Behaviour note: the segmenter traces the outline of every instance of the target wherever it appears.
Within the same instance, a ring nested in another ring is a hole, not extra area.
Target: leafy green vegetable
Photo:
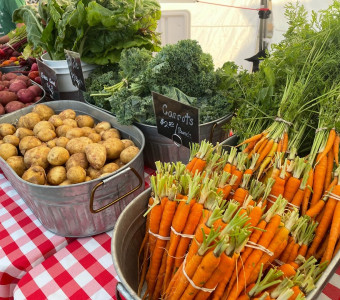
[[[52,59],[56,60],[65,59],[64,49],[76,51],[80,53],[82,60],[88,63],[103,65],[118,62],[123,48],[142,47],[152,51],[158,51],[160,42],[159,34],[155,32],[160,15],[160,7],[158,2],[154,0],[99,0],[95,1],[83,0],[40,0],[38,8],[29,5],[17,9],[12,17],[15,22],[25,22],[28,26],[28,39],[34,48],[39,46],[46,50]]]

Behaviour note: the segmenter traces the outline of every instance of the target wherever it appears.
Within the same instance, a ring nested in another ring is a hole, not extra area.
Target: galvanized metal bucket
[[[113,228],[121,212],[144,188],[144,164],[142,152],[145,144],[144,136],[140,130],[134,126],[124,126],[119,124],[113,116],[79,101],[53,101],[45,104],[51,107],[57,113],[65,109],[72,109],[78,114],[85,114],[90,115],[97,121],[109,121],[111,125],[119,130],[123,138],[129,138],[142,150],[131,162],[115,172],[105,177],[78,184],[66,186],[43,186],[29,183],[20,178],[4,160],[0,157],[0,167],[13,186],[43,225],[49,230],[58,235],[78,237],[95,235],[109,230]],[[28,107],[0,119],[0,123],[16,123],[20,116],[31,112],[32,107]]]
[[[190,154],[189,149],[181,145],[179,145],[170,139],[158,134],[157,127],[155,126],[139,123],[134,123],[143,133],[146,140],[144,161],[146,165],[152,168],[155,168],[154,161],[171,162],[181,161],[187,164]],[[200,141],[207,140],[214,144],[224,141],[228,134],[222,127],[230,121],[232,117],[232,114],[229,115],[208,123],[202,124],[199,126],[200,130]]]
[[[117,222],[112,235],[111,248],[113,263],[120,281],[117,285],[116,290],[117,299],[121,299],[120,294],[122,294],[126,300],[137,299],[142,299],[137,295],[138,283],[138,254],[145,232],[145,225],[146,219],[143,215],[147,209],[149,196],[150,198],[151,189],[148,189],[131,202],[122,213]],[[317,283],[316,288],[307,296],[307,300],[312,300],[317,299],[323,289],[336,269],[340,266],[340,251],[339,251]]]

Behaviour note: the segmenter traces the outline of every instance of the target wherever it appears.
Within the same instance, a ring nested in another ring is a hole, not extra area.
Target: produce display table
[[[1,172],[0,175],[0,299],[53,299],[115,299],[115,286],[118,279],[112,263],[110,242],[112,231],[86,238],[66,238],[55,235],[46,230],[35,217]],[[325,300],[340,300],[340,267],[330,280],[318,299]],[[153,170],[145,168],[146,187],[149,187],[149,177]]]

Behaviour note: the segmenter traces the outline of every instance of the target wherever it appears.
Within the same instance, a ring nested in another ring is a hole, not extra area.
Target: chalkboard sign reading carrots
[[[182,103],[157,93],[152,93],[158,133],[173,140],[178,146],[182,145],[188,148],[191,142],[199,143],[199,110],[196,108]]]

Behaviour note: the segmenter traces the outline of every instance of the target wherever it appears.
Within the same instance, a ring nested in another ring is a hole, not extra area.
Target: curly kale
[[[201,47],[196,40],[181,40],[176,44],[164,46],[161,51],[157,53],[153,60],[149,63],[145,73],[145,84],[147,84],[152,91],[155,86],[172,86],[177,88],[187,95],[194,97],[201,96],[207,93],[214,88],[216,84],[216,80],[213,61],[211,55],[203,52]]]

